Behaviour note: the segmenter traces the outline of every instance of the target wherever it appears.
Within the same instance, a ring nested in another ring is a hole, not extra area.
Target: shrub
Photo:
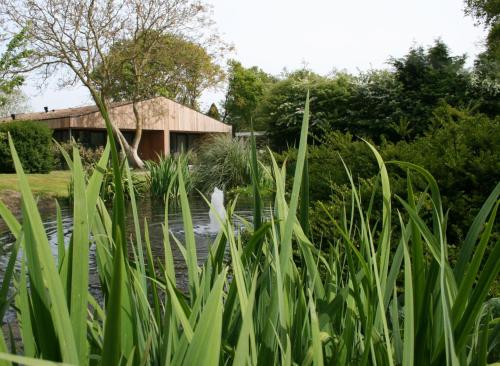
[[[203,141],[196,152],[194,160],[193,179],[196,188],[203,192],[212,192],[215,187],[228,191],[247,186],[252,183],[251,168],[251,162],[248,157],[250,154],[250,140],[246,139],[234,138],[225,134],[211,135]],[[257,168],[259,172],[260,185],[269,188],[272,178],[267,165],[268,161],[260,164]],[[263,150],[255,151],[259,158],[265,155]]]
[[[195,186],[203,192],[210,192],[216,187],[226,190],[240,186],[244,186],[251,183],[250,164],[248,157],[250,152],[248,141],[243,139],[234,138],[226,134],[217,134],[209,137],[204,140],[196,152],[196,156],[194,168],[194,174]]]
[[[344,133],[334,131],[329,133],[320,142],[320,144],[308,147],[308,157],[310,188],[310,196],[313,201],[320,200],[327,200],[332,194],[334,190],[334,186],[350,185],[343,161],[348,162],[350,169],[355,180],[361,178],[365,179],[374,176],[377,171],[376,161],[366,143],[356,138],[349,133],[343,134]],[[297,149],[292,149],[276,156],[278,162],[282,162],[287,161],[287,170],[292,173],[295,169]],[[288,185],[292,185],[292,181],[288,180]],[[293,176],[289,173],[288,178]]]
[[[431,173],[440,185],[444,207],[449,210],[450,224],[448,235],[449,241],[457,243],[465,238],[464,228],[469,227],[472,221],[491,191],[500,180],[500,118],[492,119],[482,115],[471,115],[446,106],[435,111],[434,128],[421,137],[411,142],[385,143],[380,146],[380,153],[388,161],[408,161],[423,167]],[[378,170],[376,162],[366,144],[347,133],[329,132],[318,146],[310,146],[308,150],[310,189],[311,201],[321,201],[329,208],[342,206],[345,202],[343,197],[349,197],[350,185],[342,160],[348,163],[355,184],[359,186],[371,181],[373,183]],[[406,194],[407,169],[392,169],[390,175],[392,189],[395,195],[402,196]],[[276,157],[281,161],[288,160],[288,170],[294,170],[297,151],[293,149]],[[427,183],[419,177],[411,176],[414,182],[421,190],[425,189]],[[376,199],[372,209],[374,218],[381,214],[381,206]],[[366,204],[370,201],[370,190],[365,190],[367,196],[362,199]],[[317,217],[321,220],[321,214],[317,216],[313,214],[312,221]],[[291,174],[286,184],[291,185]]]
[[[443,111],[444,115],[439,117],[440,126],[411,143],[400,142],[396,144],[388,144],[382,148],[382,155],[388,160],[398,160],[411,162],[427,169],[435,178],[440,186],[443,197],[443,203],[449,211],[451,231],[449,235],[452,240],[458,240],[465,237],[464,228],[469,226],[483,203],[500,179],[500,117],[491,119],[483,115],[471,115],[464,113],[459,113],[453,110]],[[405,180],[406,171],[396,171],[393,175],[395,185],[397,180]],[[424,182],[420,182],[420,187],[424,188]]]
[[[94,167],[102,155],[104,148],[103,146],[95,147],[87,147],[78,142],[72,141],[65,142],[59,143],[59,147],[55,143],[53,148],[54,154],[54,164],[56,169],[60,170],[64,170],[69,169],[61,151],[61,148],[67,153],[71,156],[72,154],[73,147],[77,148],[80,154],[82,162],[83,168],[88,169]]]
[[[159,156],[158,161],[146,161],[145,163],[148,173],[146,177],[151,194],[159,198],[163,198],[168,192],[170,198],[179,198],[178,172],[180,171],[183,177],[186,189],[189,192],[192,188],[192,181],[188,163],[190,157],[186,154],[181,154],[177,156],[167,155],[169,156]]]
[[[14,172],[14,167],[9,146],[7,137],[9,132],[14,141],[21,161],[26,172],[31,173],[49,173],[53,168],[52,143],[52,130],[40,122],[25,121],[0,123],[0,172],[5,173],[10,173]]]

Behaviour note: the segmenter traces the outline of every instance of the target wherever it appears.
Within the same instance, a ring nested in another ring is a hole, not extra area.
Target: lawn
[[[36,193],[50,196],[61,197],[67,197],[69,193],[68,189],[70,181],[71,173],[70,171],[54,171],[47,174],[28,174],[28,178],[31,189]],[[19,191],[18,180],[15,174],[0,174],[0,191],[5,190],[12,190]]]

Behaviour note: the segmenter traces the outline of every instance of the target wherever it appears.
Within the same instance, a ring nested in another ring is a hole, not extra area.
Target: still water
[[[149,234],[153,255],[155,261],[163,260],[164,253],[162,224],[165,220],[165,207],[161,200],[148,198],[140,199],[137,204],[138,214],[142,231],[145,217],[148,224]],[[208,255],[210,246],[215,237],[215,233],[209,231],[209,208],[205,201],[198,195],[190,198],[190,205],[195,235],[199,265],[204,263]],[[44,209],[41,213],[46,233],[49,240],[54,258],[57,258],[57,225],[55,208]],[[241,230],[244,226],[244,221],[252,222],[253,209],[251,199],[239,197],[233,217],[234,230]],[[0,225],[0,281],[3,280],[3,274],[9,259],[10,248],[14,241],[13,236],[5,229],[5,225]],[[183,242],[184,230],[181,209],[176,205],[169,205],[168,221],[170,234]],[[187,285],[187,268],[183,258],[175,243],[171,239],[171,244],[178,285],[180,289],[185,289]],[[90,256],[90,291],[99,298],[99,286],[93,245]],[[71,207],[67,205],[61,205],[65,242],[68,243],[72,232],[72,222]],[[128,237],[132,237],[134,229],[131,208],[128,206],[127,221]]]

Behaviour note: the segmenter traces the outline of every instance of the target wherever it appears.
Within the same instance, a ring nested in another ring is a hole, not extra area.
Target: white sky
[[[236,51],[231,57],[240,60],[246,67],[256,65],[269,73],[278,74],[285,67],[290,70],[299,68],[305,63],[315,72],[325,74],[335,69],[353,71],[387,67],[386,62],[390,56],[400,57],[406,54],[412,45],[431,45],[435,39],[440,38],[449,46],[453,54],[467,54],[469,66],[477,53],[481,51],[485,32],[481,27],[475,27],[472,19],[463,15],[463,0],[311,0],[307,2],[300,0],[206,0],[214,6],[214,18],[225,40],[234,44]],[[40,92],[34,88],[34,83],[29,79],[24,91],[29,95],[32,111],[42,111],[44,106],[54,109],[90,104],[91,100],[83,87],[70,89],[57,90],[54,82]],[[201,98],[204,109],[211,103],[220,101],[223,95],[221,91],[209,91]]]

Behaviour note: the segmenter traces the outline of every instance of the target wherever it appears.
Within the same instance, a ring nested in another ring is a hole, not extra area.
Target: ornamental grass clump
[[[37,359],[83,365],[245,365],[291,364],[316,365],[485,365],[498,345],[498,321],[487,298],[488,290],[500,269],[500,245],[489,241],[499,205],[500,183],[481,208],[462,245],[457,262],[452,267],[447,258],[446,217],[438,188],[432,176],[418,166],[401,162],[384,163],[377,150],[370,146],[379,166],[379,183],[374,187],[382,193],[382,217],[372,217],[370,206],[364,207],[351,175],[350,216],[330,217],[336,238],[328,248],[317,249],[309,239],[307,210],[303,203],[308,201],[306,156],[309,104],[307,98],[291,194],[285,191],[286,170],[271,157],[276,194],[271,217],[263,217],[259,183],[259,167],[254,143],[250,153],[255,206],[252,236],[244,243],[232,223],[235,202],[229,204],[218,235],[214,237],[207,260],[200,266],[183,173],[177,175],[184,228],[183,242],[170,235],[167,213],[163,227],[163,259],[153,257],[146,218],[143,225],[138,215],[131,179],[123,186],[121,176],[131,174],[126,164],[120,165],[114,141],[110,141],[91,177],[86,183],[78,153],[74,150],[72,169],[75,188],[73,233],[68,245],[64,244],[60,210],[57,261],[53,255],[34,199],[11,140],[10,145],[23,197],[23,218],[21,224],[0,202],[0,214],[16,238],[0,294],[2,315],[9,306],[15,306],[23,347],[22,356],[0,336],[0,359],[6,363],[41,364]],[[116,191],[111,213],[98,196],[103,172],[110,154],[115,176]],[[387,172],[394,164],[408,170],[407,197],[393,197]],[[188,282],[187,288],[180,288],[172,255],[172,245],[177,246],[186,262]],[[89,259],[91,249],[95,251],[102,301],[89,291]],[[130,192],[134,235],[129,238],[125,220],[124,189]],[[411,180],[417,174],[427,181],[428,188],[417,200]],[[433,209],[430,221],[420,217],[424,194],[429,197]],[[394,200],[401,203],[396,232],[391,221]],[[16,289],[12,297],[8,291],[11,281]]]
[[[246,186],[252,183],[249,155],[250,157],[250,146],[248,141],[225,134],[218,134],[209,137],[203,141],[196,153],[196,163],[194,169],[195,186],[202,192],[211,192],[216,187],[227,190],[241,186]]]
[[[146,161],[145,163],[148,174],[146,175],[149,188],[152,195],[157,197],[162,198],[166,195],[170,198],[179,198],[179,183],[178,174],[182,174],[186,191],[189,192],[192,188],[192,183],[191,174],[189,168],[189,155],[184,153],[176,156],[169,155],[167,156],[158,156],[158,161]]]

